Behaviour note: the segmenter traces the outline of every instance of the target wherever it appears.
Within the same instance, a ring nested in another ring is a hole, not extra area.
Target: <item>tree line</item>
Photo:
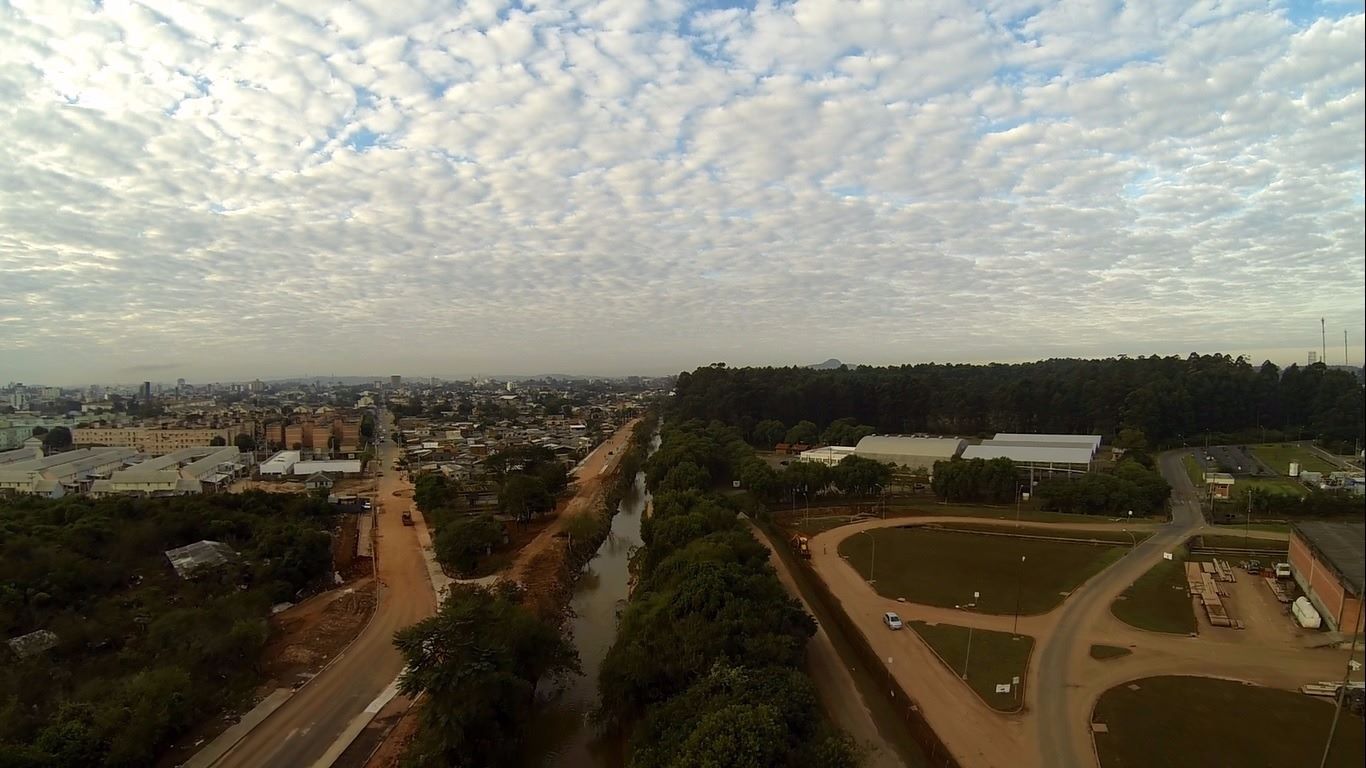
[[[768,552],[737,520],[737,502],[711,491],[715,481],[736,475],[750,449],[734,429],[694,421],[664,426],[662,446],[645,465],[653,495],[653,514],[642,525],[643,548],[633,565],[640,577],[600,672],[599,721],[630,734],[632,768],[659,768],[682,765],[724,765],[739,768],[844,768],[858,763],[851,742],[823,719],[811,681],[801,671],[805,644],[815,631],[814,622],[782,587],[768,561]]]
[[[259,681],[258,661],[269,634],[267,621],[272,604],[293,599],[321,584],[331,572],[332,508],[309,495],[249,493],[151,499],[70,497],[54,501],[27,496],[0,500],[0,631],[6,639],[44,629],[56,634],[56,646],[22,658],[0,644],[0,760],[6,768],[84,768],[152,765],[169,743],[211,714],[246,699]],[[203,539],[222,541],[238,553],[237,560],[189,581],[177,577],[164,552]]]
[[[1280,368],[1269,362],[1256,367],[1242,357],[1194,354],[1190,356],[1046,360],[1032,363],[976,365],[932,364],[818,370],[805,368],[730,368],[720,363],[679,374],[672,411],[682,419],[718,420],[737,427],[761,447],[778,442],[810,442],[813,434],[834,445],[854,438],[846,429],[828,438],[823,431],[843,419],[848,427],[866,425],[880,433],[986,435],[1001,432],[1087,433],[1115,437],[1125,430],[1155,448],[1209,439],[1216,443],[1313,438],[1340,450],[1363,438],[1366,427],[1361,378],[1353,372],[1319,365]]]

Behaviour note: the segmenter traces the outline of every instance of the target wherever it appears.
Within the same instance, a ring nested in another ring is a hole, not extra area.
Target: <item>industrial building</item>
[[[1289,549],[1289,560],[1293,578],[1332,630],[1353,633],[1361,623],[1363,586],[1366,581],[1366,523],[1315,522],[1293,523]]]
[[[799,455],[799,460],[824,464],[830,466],[836,465],[847,456],[855,454],[856,448],[847,446],[826,446],[802,451]]]
[[[58,498],[69,493],[85,492],[95,480],[105,477],[122,468],[136,456],[134,449],[121,447],[78,449],[43,457],[41,448],[26,444],[25,448],[0,454],[0,493],[29,494]]]
[[[941,438],[874,435],[862,438],[854,449],[854,455],[885,463],[890,463],[915,472],[932,473],[934,462],[949,460],[961,454],[966,446],[966,441],[955,438]]]
[[[361,459],[315,460],[302,460],[302,452],[295,450],[290,451],[280,451],[261,464],[258,471],[261,476],[270,476],[281,478],[288,476],[299,476],[306,477],[318,472],[323,472],[332,475],[359,475],[363,468]]]
[[[246,456],[233,446],[213,447],[199,446],[184,449],[151,459],[111,473],[108,478],[95,480],[89,489],[92,495],[126,494],[152,496],[197,493],[222,489],[230,481],[244,472],[247,465]]]
[[[992,439],[975,446],[969,446],[962,454],[964,459],[977,459],[990,460],[1000,458],[1009,459],[1022,469],[1028,470],[1032,479],[1060,474],[1065,475],[1083,474],[1092,470],[1092,463],[1101,442],[1101,437],[1096,435],[1071,435],[999,433]]]

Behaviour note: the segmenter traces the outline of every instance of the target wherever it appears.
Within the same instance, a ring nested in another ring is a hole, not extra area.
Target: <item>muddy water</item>
[[[622,763],[619,744],[614,740],[598,740],[589,716],[597,702],[597,678],[604,658],[615,637],[618,612],[625,606],[628,593],[628,563],[630,555],[641,543],[640,535],[642,514],[648,498],[642,473],[638,473],[633,486],[622,500],[612,521],[610,534],[600,547],[578,582],[570,604],[572,618],[569,623],[571,639],[580,657],[582,674],[574,676],[563,688],[533,719],[526,731],[526,757],[523,762],[524,768],[618,768]]]

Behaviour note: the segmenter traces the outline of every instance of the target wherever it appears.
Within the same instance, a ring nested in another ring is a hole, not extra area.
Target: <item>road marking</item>
[[[378,712],[398,694],[399,677],[392,681],[361,713],[351,720],[338,738],[321,757],[312,764],[311,768],[330,768],[350,746],[361,732],[368,726]]]

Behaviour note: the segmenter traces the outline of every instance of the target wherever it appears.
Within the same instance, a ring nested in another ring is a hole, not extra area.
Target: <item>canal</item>
[[[642,472],[637,474],[612,520],[610,533],[580,577],[570,604],[571,612],[568,631],[580,658],[582,673],[571,678],[563,687],[533,718],[526,731],[524,768],[619,768],[623,763],[619,739],[599,739],[589,716],[598,702],[598,674],[605,656],[615,637],[618,612],[624,608],[628,597],[629,557],[641,543],[641,520],[649,497]],[[650,452],[659,444],[657,435]]]

